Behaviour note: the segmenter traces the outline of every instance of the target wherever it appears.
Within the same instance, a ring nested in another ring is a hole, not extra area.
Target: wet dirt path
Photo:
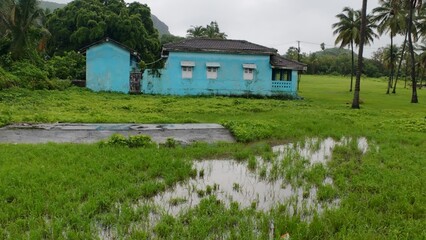
[[[195,142],[204,142],[211,143],[220,141],[229,142],[234,142],[235,140],[230,132],[225,128],[218,124],[125,124],[86,124],[64,123],[58,123],[54,124],[13,124],[0,128],[0,143],[45,143],[49,142],[64,143],[93,143],[107,138],[113,134],[118,133],[125,136],[142,134],[151,136],[153,141],[159,143],[163,143],[169,138],[173,138],[183,144],[189,144]]]

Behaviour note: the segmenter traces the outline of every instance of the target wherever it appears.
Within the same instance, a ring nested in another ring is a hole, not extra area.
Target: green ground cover
[[[270,220],[275,221],[276,237],[288,232],[292,239],[426,239],[426,216],[426,110],[424,90],[419,90],[420,104],[410,104],[410,90],[400,87],[396,95],[385,95],[386,81],[378,79],[362,79],[361,110],[350,110],[352,93],[347,92],[348,79],[328,76],[302,76],[300,94],[305,99],[296,101],[217,97],[185,97],[130,95],[111,93],[95,93],[75,88],[65,91],[34,91],[15,89],[0,91],[0,125],[15,122],[113,122],[160,123],[209,122],[222,123],[230,129],[241,143],[231,144],[198,144],[183,148],[134,148],[80,144],[0,145],[0,238],[9,239],[69,238],[75,239],[100,237],[97,229],[114,229],[114,233],[121,238],[150,238],[181,239],[232,238],[241,239],[268,238]],[[327,210],[309,223],[302,221],[298,213],[290,217],[282,206],[267,212],[241,208],[236,204],[227,207],[212,196],[207,197],[199,206],[177,217],[165,216],[152,228],[142,226],[154,211],[148,206],[134,208],[138,202],[197,174],[192,170],[191,161],[195,159],[233,158],[243,160],[253,159],[255,155],[268,156],[271,146],[279,143],[301,141],[309,137],[332,137],[338,139],[344,136],[356,138],[365,137],[380,149],[361,156],[357,150],[350,146],[336,148],[327,168],[305,171],[307,178],[315,179],[318,174],[333,177],[337,190],[322,189],[322,196],[325,200],[337,195],[341,200],[339,208]]]

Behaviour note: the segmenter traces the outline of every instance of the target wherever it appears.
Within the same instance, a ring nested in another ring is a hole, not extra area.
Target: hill
[[[345,48],[328,48],[322,51],[318,51],[314,53],[318,56],[337,56],[351,54],[351,51]]]
[[[170,34],[169,29],[169,27],[157,17],[156,16],[152,14],[151,16],[154,26],[158,31],[160,35],[169,34]],[[56,3],[57,2],[44,1],[40,1],[40,7],[43,9],[50,9],[51,11],[55,11],[53,10],[66,6],[66,4]]]
[[[66,6],[66,4],[56,3],[57,2],[44,1],[40,1],[40,8],[44,9],[48,9],[52,11],[56,9],[61,8],[65,6]]]

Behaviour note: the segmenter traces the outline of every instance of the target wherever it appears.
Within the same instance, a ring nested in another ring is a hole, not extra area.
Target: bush
[[[14,86],[35,90],[39,90],[46,89],[51,90],[55,89],[59,90],[63,90],[71,86],[71,82],[66,80],[53,79],[49,79],[47,72],[30,63],[25,61],[12,63],[11,73],[16,76],[16,83]]]
[[[0,90],[1,90],[17,86],[19,85],[18,82],[18,78],[12,74],[6,71],[1,67],[0,68]]]
[[[132,136],[128,136],[130,137],[127,139],[127,146],[133,148],[140,148],[138,147],[146,148],[155,146],[156,144],[152,141],[150,136],[144,135],[136,135]]]
[[[55,56],[46,63],[49,75],[50,78],[69,79],[67,80],[78,79],[85,79],[85,60],[84,56],[74,51],[65,52],[64,56]]]
[[[229,129],[236,139],[237,141],[242,142],[248,142],[257,140],[266,139],[271,137],[274,131],[274,126],[269,123],[258,121],[227,121],[222,123],[222,125]]]
[[[176,148],[177,144],[178,146],[178,141],[173,138],[167,138],[166,142],[163,145],[164,147],[169,148]]]
[[[32,64],[28,62],[22,61],[24,62],[15,62],[12,66],[12,73],[18,77],[19,77],[19,82],[20,87],[23,87],[35,90],[36,89],[49,89],[48,76],[47,72],[44,71],[38,68]]]
[[[106,146],[117,146],[121,147],[138,148],[146,148],[155,147],[156,143],[152,141],[151,137],[146,135],[136,135],[130,136],[127,138],[124,136],[120,134],[112,134],[109,139],[105,141],[101,141],[100,144],[101,147]]]

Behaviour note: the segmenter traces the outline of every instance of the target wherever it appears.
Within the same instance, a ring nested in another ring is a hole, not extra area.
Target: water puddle
[[[212,195],[229,206],[231,202],[237,202],[242,208],[251,207],[261,210],[266,211],[278,205],[286,205],[289,214],[305,212],[301,215],[316,212],[321,212],[326,208],[337,207],[340,200],[336,198],[325,202],[318,201],[317,196],[318,184],[306,184],[297,173],[292,177],[286,177],[286,172],[295,171],[296,166],[300,166],[299,162],[304,162],[303,168],[297,171],[306,171],[315,164],[325,164],[331,157],[334,147],[350,144],[353,140],[349,138],[344,138],[340,141],[336,141],[330,138],[324,140],[310,139],[300,144],[290,144],[273,147],[276,158],[270,161],[264,161],[261,157],[256,158],[256,168],[249,167],[250,163],[231,160],[209,160],[193,162],[198,174],[196,178],[179,184],[173,189],[156,196],[153,200],[155,204],[161,207],[167,213],[175,216],[199,204],[203,198]],[[367,139],[360,138],[356,140],[360,151],[365,154],[368,149]],[[333,179],[327,175],[320,185],[333,187]],[[286,162],[285,158],[290,158],[294,162]]]
[[[239,162],[234,160],[215,160],[193,161],[194,168],[197,172],[197,176],[192,179],[179,183],[173,188],[157,195],[151,199],[142,199],[132,207],[135,211],[143,207],[147,211],[146,221],[132,223],[130,229],[142,229],[150,232],[156,224],[166,214],[178,216],[197,206],[205,198],[213,195],[228,207],[232,203],[237,203],[242,208],[253,208],[260,211],[267,211],[276,207],[285,208],[287,213],[291,216],[299,216],[303,220],[309,222],[315,214],[319,214],[326,209],[339,207],[340,199],[337,194],[324,197],[324,193],[332,192],[335,187],[332,177],[322,174],[323,178],[313,181],[305,178],[311,174],[315,175],[315,170],[327,174],[327,161],[331,159],[333,150],[336,146],[351,146],[357,148],[363,155],[371,148],[366,138],[353,139],[349,138],[342,138],[339,142],[329,138],[323,140],[314,138],[296,144],[292,143],[273,147],[272,152],[273,157],[268,159],[260,157],[252,158],[246,161]],[[99,239],[113,239],[116,234],[116,229],[97,225]],[[321,189],[326,189],[321,196]]]
[[[286,154],[290,151],[294,152],[295,150],[302,158],[309,160],[311,164],[320,163],[325,163],[331,158],[332,152],[335,146],[342,146],[350,144],[353,140],[350,138],[343,138],[339,141],[335,141],[335,140],[331,138],[327,138],[323,140],[316,138],[307,139],[304,143],[295,144],[291,143],[285,145],[281,145],[273,147],[274,152],[280,153],[280,157]],[[356,140],[357,142],[358,149],[364,154],[368,151],[368,142],[366,138],[362,137]]]

